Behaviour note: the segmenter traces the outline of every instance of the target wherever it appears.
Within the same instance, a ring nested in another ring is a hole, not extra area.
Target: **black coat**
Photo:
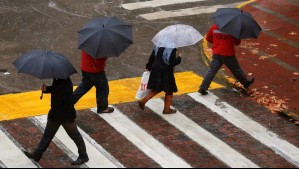
[[[163,91],[167,93],[171,93],[176,92],[178,91],[174,75],[174,67],[182,62],[180,57],[176,57],[176,53],[177,49],[173,49],[173,50],[169,59],[169,65],[163,62],[163,55],[165,48],[162,48],[162,47],[158,49],[157,55],[155,55],[155,51],[153,50],[150,57],[147,65],[146,66],[146,70],[147,68],[151,72],[147,88],[154,91],[158,92],[162,92]]]
[[[44,93],[51,93],[51,108],[48,115],[48,119],[49,119],[56,122],[72,122],[75,120],[76,116],[76,111],[74,107],[73,100],[73,86],[72,82],[69,78],[65,80],[61,79],[53,79],[53,83],[52,86],[47,86],[46,92],[45,90]]]

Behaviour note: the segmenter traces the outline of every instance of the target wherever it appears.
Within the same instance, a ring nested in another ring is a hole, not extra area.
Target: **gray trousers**
[[[213,57],[212,61],[210,65],[210,69],[207,72],[201,85],[200,84],[200,89],[207,90],[208,90],[209,87],[215,76],[219,70],[223,65],[223,64],[227,66],[237,80],[243,85],[248,81],[246,77],[246,75],[240,66],[236,57],[234,56],[229,56],[213,55]]]

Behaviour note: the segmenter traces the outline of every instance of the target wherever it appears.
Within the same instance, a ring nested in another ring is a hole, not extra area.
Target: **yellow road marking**
[[[9,120],[34,116],[43,115],[47,114],[50,108],[50,95],[44,95],[44,100],[39,100],[40,94],[41,96],[41,91],[34,91],[30,92],[15,94],[9,94],[0,96],[0,121]],[[109,104],[116,104],[136,101],[135,95],[140,84],[141,76],[136,78],[131,78],[111,81],[109,82],[110,90],[109,100]],[[203,79],[203,78],[192,72],[184,72],[180,73],[175,74],[179,92],[175,94],[178,95],[195,92],[197,91]],[[91,108],[96,107],[96,96],[94,88],[81,98],[81,99],[76,106],[76,110],[82,110]],[[223,88],[223,86],[216,83],[212,83],[210,89],[214,89]],[[164,96],[162,92],[158,97]]]

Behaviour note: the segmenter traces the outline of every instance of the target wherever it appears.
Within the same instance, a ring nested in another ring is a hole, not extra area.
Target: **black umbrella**
[[[257,38],[262,30],[258,23],[256,22],[250,13],[244,11],[237,8],[218,8],[216,12],[212,18],[222,32],[227,33],[239,39],[256,38]]]
[[[90,55],[95,58],[112,57],[117,57],[129,47],[133,43],[133,39],[132,26],[129,24],[115,17],[104,17],[102,18],[97,18],[92,20],[83,27],[78,33],[78,48],[84,51]]]
[[[31,75],[40,79],[50,79],[54,78],[61,79],[66,79],[73,74],[77,73],[76,69],[73,66],[66,57],[61,54],[49,51],[34,50],[20,56],[17,60],[13,62],[13,64],[17,69],[19,73],[23,73]]]
[[[61,54],[49,51],[46,51],[34,50],[20,56],[17,60],[13,62],[13,64],[17,69],[19,73],[23,73],[31,75],[38,78],[42,80],[45,79],[50,79],[54,78],[61,79],[66,79],[73,74],[77,73],[76,69],[73,66],[66,57]],[[43,91],[40,98],[41,100],[43,97]]]

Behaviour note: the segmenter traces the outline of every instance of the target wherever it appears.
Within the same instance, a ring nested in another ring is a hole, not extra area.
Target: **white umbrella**
[[[160,31],[152,40],[152,41],[157,47],[176,48],[188,46],[196,44],[198,42],[203,39],[203,36],[193,27],[189,25],[180,24],[176,24],[167,27]]]

